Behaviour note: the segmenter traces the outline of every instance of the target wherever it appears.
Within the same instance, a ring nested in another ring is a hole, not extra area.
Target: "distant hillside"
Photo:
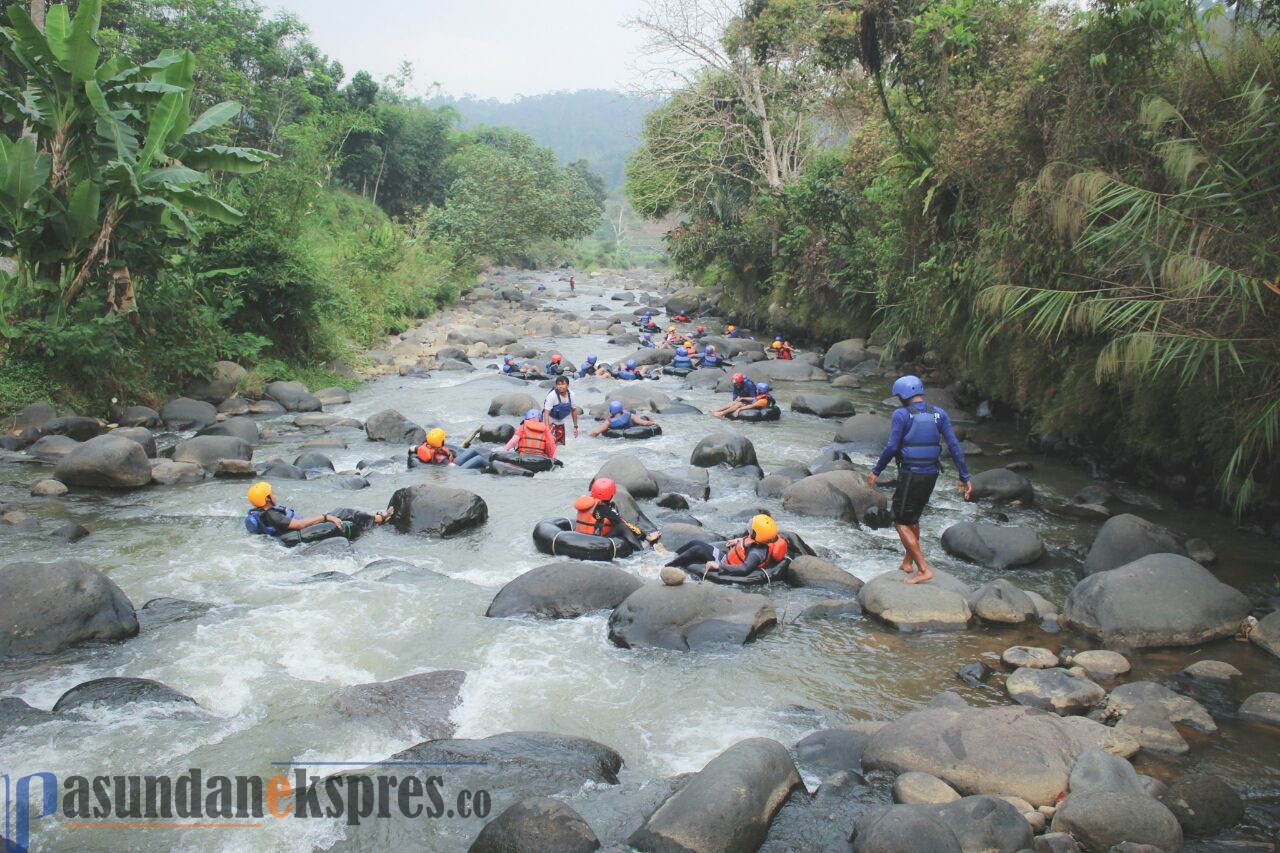
[[[481,125],[511,127],[529,134],[540,144],[552,148],[563,163],[585,158],[603,178],[610,193],[615,195],[623,183],[626,159],[639,143],[644,115],[658,105],[659,101],[607,90],[580,90],[523,97],[511,102],[488,99],[441,97],[429,101],[431,106],[451,106],[461,114],[463,129],[469,129]]]

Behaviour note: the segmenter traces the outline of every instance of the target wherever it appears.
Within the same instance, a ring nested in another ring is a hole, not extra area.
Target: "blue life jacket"
[[[687,355],[685,356],[677,355],[672,359],[671,366],[675,368],[692,369],[694,365],[691,359]]]
[[[593,374],[597,368],[597,364],[584,364],[580,369],[578,373],[579,378],[585,378]]]
[[[563,368],[562,364],[553,362],[546,363],[544,372],[548,375],[553,375],[558,376],[563,374]]]
[[[731,397],[736,400],[744,397],[748,397],[753,399],[757,397],[757,389],[755,383],[749,379],[745,378],[740,391],[735,385],[731,390]]]
[[[646,340],[642,339],[639,343],[641,347],[646,348],[656,348],[656,345],[650,340]]]
[[[245,518],[245,527],[249,533],[261,535],[278,536],[288,531],[288,529],[280,530],[266,524],[261,517],[264,510],[255,508],[248,511]],[[289,520],[293,520],[296,516],[295,512],[287,507],[275,507],[285,513]]]
[[[625,429],[632,426],[632,414],[626,410],[608,419],[608,425],[610,429]]]
[[[623,368],[617,372],[616,378],[620,380],[633,380],[638,378],[638,374],[630,370]]]
[[[898,464],[908,470],[920,473],[934,473],[938,471],[938,462],[941,456],[939,416],[932,407],[926,404],[924,410],[917,412],[908,407],[906,409],[911,418],[910,426],[904,436],[897,456]]]
[[[718,366],[719,362],[719,358],[718,355],[713,354],[709,355],[704,355],[702,361],[702,367],[711,367]]]
[[[508,374],[519,369],[513,364],[508,364],[504,363],[501,369],[503,373]]]

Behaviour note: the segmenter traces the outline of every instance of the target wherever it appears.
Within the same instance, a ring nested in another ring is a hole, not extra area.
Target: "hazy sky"
[[[446,94],[504,98],[583,88],[626,88],[637,77],[634,68],[643,36],[622,26],[643,8],[643,0],[396,0],[262,0],[266,8],[292,11],[308,24],[319,48],[342,63],[348,75],[365,68],[379,81],[406,59],[414,65],[414,93],[423,94],[438,81]]]

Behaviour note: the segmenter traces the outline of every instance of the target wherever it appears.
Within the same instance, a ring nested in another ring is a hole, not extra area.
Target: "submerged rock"
[[[485,615],[491,617],[531,616],[551,619],[574,618],[589,612],[615,608],[643,585],[639,578],[619,568],[576,562],[563,562],[537,567],[508,582],[494,597]]]
[[[706,583],[680,586],[645,585],[635,591],[616,608],[609,621],[609,640],[624,648],[655,647],[684,651],[726,645],[740,645],[751,641],[776,623],[776,613],[767,598]]]
[[[120,677],[107,677],[92,680],[78,685],[65,692],[57,701],[52,710],[55,714],[78,712],[88,707],[102,707],[114,709],[132,708],[140,704],[169,704],[198,706],[194,699],[152,679]]]
[[[438,670],[409,675],[389,681],[353,685],[342,689],[334,698],[334,706],[341,713],[361,721],[376,720],[401,736],[413,736],[426,739],[442,739],[451,737],[457,729],[450,716],[460,702],[460,692],[467,675],[460,670]]]

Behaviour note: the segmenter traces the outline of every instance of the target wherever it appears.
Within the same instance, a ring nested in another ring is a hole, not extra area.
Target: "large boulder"
[[[589,853],[600,848],[599,840],[587,822],[572,808],[558,800],[548,797],[528,797],[512,805],[486,824],[470,847],[467,853],[543,853],[550,850],[559,853]]]
[[[1019,851],[1030,847],[1034,836],[1031,826],[1014,805],[998,797],[972,796],[951,802],[938,804],[902,804],[871,809],[856,823],[854,853],[901,853],[905,851]]]
[[[948,554],[997,570],[1031,564],[1044,555],[1043,542],[1035,531],[1025,527],[1004,526],[983,522],[960,522],[949,527],[942,533],[941,542],[944,549]]]
[[[485,614],[490,617],[530,616],[555,619],[572,618],[591,612],[616,607],[643,584],[637,577],[619,568],[575,562],[563,562],[537,567],[508,582],[495,596]]]
[[[129,406],[122,411],[116,421],[119,427],[139,427],[149,429],[153,429],[159,426],[162,421],[159,413],[149,407],[143,406]]]
[[[626,842],[633,849],[658,853],[680,850],[704,853],[751,853],[762,847],[774,816],[795,790],[803,790],[803,784],[787,749],[777,741],[765,738],[751,738],[739,742],[723,752],[690,778],[657,809]]]
[[[376,413],[368,418],[365,422],[366,435],[370,441],[382,441],[415,446],[425,441],[426,431],[419,425],[410,421],[399,412],[391,408]]]
[[[690,461],[693,466],[709,468],[723,464],[733,468],[757,464],[757,459],[753,443],[746,437],[729,432],[722,432],[702,438],[692,452]]]
[[[890,430],[890,418],[871,413],[865,413],[852,416],[843,422],[837,430],[835,437],[836,442],[852,445],[863,451],[879,453],[887,443]]]
[[[1011,698],[1020,704],[1051,711],[1061,715],[1078,714],[1085,712],[1101,701],[1106,694],[1105,690],[1095,683],[1059,667],[1047,668],[1022,667],[1010,674],[1006,682],[1006,688]]]
[[[489,417],[502,416],[523,416],[529,409],[540,409],[540,402],[527,393],[514,392],[497,395],[491,400],[488,409]]]
[[[243,440],[251,445],[257,443],[260,438],[260,432],[256,421],[251,418],[242,416],[230,417],[199,432],[200,436],[232,436]]]
[[[234,395],[240,381],[247,375],[247,371],[239,364],[229,361],[217,361],[208,376],[194,378],[187,384],[186,393],[188,397],[207,402],[216,406]]]
[[[791,408],[793,412],[812,414],[822,418],[848,418],[855,415],[855,409],[853,403],[848,399],[831,395],[809,394],[811,395],[797,395],[793,398]]]
[[[179,397],[164,404],[160,411],[160,417],[168,429],[176,431],[188,431],[202,429],[215,423],[217,419],[217,410],[213,405],[207,402],[184,397]]]
[[[41,426],[40,430],[43,435],[65,435],[78,441],[84,442],[102,433],[103,429],[102,423],[95,418],[71,415],[52,419],[46,422]]]
[[[751,641],[777,622],[775,610],[766,598],[707,583],[679,586],[645,585],[635,591],[616,608],[609,621],[609,639],[623,648],[656,647],[683,651],[723,645],[740,645]]]
[[[27,454],[46,463],[57,463],[72,451],[81,445],[81,443],[67,436],[41,436],[25,450]]]
[[[1186,551],[1182,542],[1165,528],[1131,514],[1121,514],[1109,518],[1101,527],[1085,560],[1083,568],[1085,574],[1090,575],[1120,567],[1152,554],[1174,554],[1186,556]]]
[[[875,528],[886,526],[890,523],[887,500],[883,494],[867,485],[865,479],[853,471],[835,470],[809,476],[792,483],[782,491],[783,505],[786,510],[801,515],[837,518]]]
[[[77,559],[52,563],[22,562],[9,564],[0,570],[0,657],[19,654],[56,652],[85,641],[126,639],[138,633],[138,624],[131,601],[116,584],[92,566]]]
[[[1092,574],[1080,582],[1068,596],[1062,615],[1075,627],[1107,644],[1136,648],[1146,647],[1194,645],[1235,634],[1250,609],[1249,599],[1237,590],[1220,582],[1206,569],[1187,557],[1171,554],[1152,554],[1112,570]]]
[[[372,720],[399,736],[426,739],[450,738],[457,730],[451,715],[460,702],[460,692],[467,675],[459,670],[438,670],[413,674],[385,682],[357,684],[342,688],[333,699],[334,708],[340,713],[364,724]]]
[[[1060,804],[1052,820],[1052,831],[1070,834],[1087,853],[1105,853],[1125,843],[1150,846],[1150,850],[1177,851],[1182,850],[1183,834],[1180,825],[1168,808],[1148,795],[1128,792],[1098,791],[1071,794]]]
[[[653,475],[636,456],[624,455],[610,460],[603,465],[591,480],[610,478],[619,486],[626,489],[632,497],[640,499],[657,497],[660,492],[659,484]]]
[[[999,579],[989,582],[975,590],[968,598],[969,607],[975,616],[985,622],[1000,624],[1021,624],[1025,622],[1038,620],[1038,612],[1034,603],[1026,593],[1005,579]]]
[[[142,446],[148,458],[154,459],[157,455],[158,449],[154,434],[150,430],[140,427],[120,427],[111,430],[109,434],[134,441]]]
[[[1182,827],[1185,836],[1196,837],[1210,836],[1235,825],[1245,818],[1244,805],[1240,796],[1232,786],[1219,777],[1206,774],[1194,774],[1180,777],[1169,784],[1160,800],[1172,813]]]
[[[400,533],[408,533],[449,537],[483,524],[487,519],[489,507],[481,497],[469,491],[431,483],[427,483],[399,489],[393,494],[390,505],[395,512],[392,522]]]
[[[794,752],[799,766],[821,777],[844,771],[861,773],[862,769],[861,758],[868,740],[868,735],[852,728],[835,728],[819,730],[803,738],[794,745]]]
[[[872,734],[862,758],[864,768],[899,773],[913,770],[935,775],[963,794],[985,794],[1020,797],[1034,806],[1051,805],[1065,788],[1076,758],[1091,747],[1118,748],[1111,728],[1081,717],[1065,717],[1025,706],[971,707],[962,702],[934,703],[887,724]]]
[[[907,574],[895,570],[886,572],[873,578],[862,587],[859,598],[865,610],[877,618],[903,631],[937,630],[963,630],[970,622],[973,616],[966,599],[973,592],[965,585],[941,570],[934,569],[934,579],[923,583],[909,584]]]
[[[1280,657],[1280,609],[1262,618],[1249,634],[1250,641],[1273,655]]]
[[[662,493],[671,493],[707,501],[710,495],[710,484],[709,471],[704,468],[689,466],[650,472]]]
[[[811,588],[857,595],[865,584],[862,580],[832,563],[817,556],[800,555],[791,560],[784,574],[784,579],[789,586],[800,588]]]
[[[252,460],[253,448],[245,439],[230,435],[222,436],[203,435],[182,441],[175,448],[172,458],[174,462],[187,462],[199,465],[211,474],[216,468],[221,459]]]
[[[1017,503],[1024,506],[1033,505],[1035,498],[1035,491],[1029,479],[1017,472],[1004,468],[996,468],[973,475],[971,479],[973,501],[990,500],[997,503]]]
[[[69,486],[121,489],[133,489],[147,485],[151,480],[151,464],[143,447],[136,442],[121,436],[106,434],[94,438],[77,446],[60,459],[55,466],[54,477]]]
[[[840,341],[832,345],[827,351],[824,357],[823,366],[827,371],[836,372],[846,372],[853,369],[863,362],[875,359],[876,355],[867,350],[867,342],[861,338],[854,338]]]
[[[303,383],[294,381],[277,381],[266,384],[265,393],[268,398],[280,404],[286,411],[297,412],[313,412],[322,410],[322,403]]]

